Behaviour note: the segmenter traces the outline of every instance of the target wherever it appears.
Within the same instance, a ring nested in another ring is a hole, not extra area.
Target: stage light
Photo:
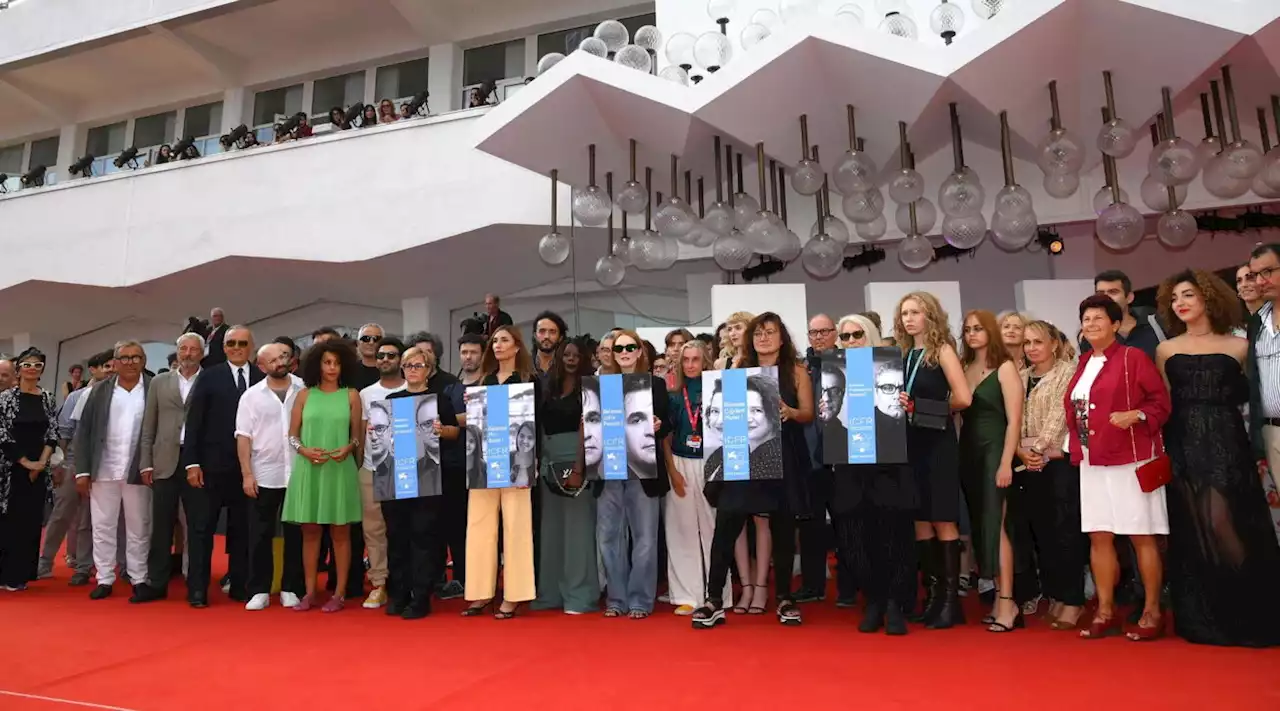
[[[1040,230],[1036,238],[1037,242],[1044,248],[1046,252],[1052,256],[1057,256],[1063,253],[1065,249],[1065,243],[1059,236],[1056,230],[1051,228],[1045,228]]]
[[[71,175],[79,175],[86,178],[93,176],[92,165],[94,157],[90,152],[78,160],[69,167],[69,171]]]
[[[353,127],[354,122],[361,119],[365,105],[362,103],[356,103],[346,110],[344,128],[349,128]]]
[[[413,99],[409,106],[410,115],[417,115],[427,104],[429,96],[429,92],[424,90]],[[429,108],[425,113],[429,114]]]
[[[4,184],[8,181],[9,177],[6,173],[0,173],[0,195],[8,192],[7,186]]]
[[[37,164],[21,177],[20,181],[23,187],[39,187],[44,186],[45,180],[46,166],[42,164]]]
[[[137,168],[136,158],[138,151],[137,146],[131,146],[123,151],[112,161],[116,168],[122,168],[127,164],[132,170]]]
[[[175,145],[171,149],[172,160],[184,160],[185,158],[184,154],[194,143],[194,137],[190,136],[185,137]]]
[[[277,136],[288,134],[293,132],[299,127],[301,118],[297,113],[276,126],[276,132]]]

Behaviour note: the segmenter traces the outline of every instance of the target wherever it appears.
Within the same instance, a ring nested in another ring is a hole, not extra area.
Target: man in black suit
[[[222,308],[216,307],[211,310],[209,322],[211,330],[206,340],[206,355],[201,364],[205,369],[227,362],[228,357],[224,351],[224,342],[228,332],[228,328]]]
[[[513,325],[513,321],[510,315],[500,309],[500,300],[497,295],[490,293],[485,296],[486,317],[485,336],[491,336],[500,326],[507,325]]]
[[[193,386],[189,398],[185,440],[180,459],[180,467],[185,470],[188,483],[195,491],[194,506],[187,513],[190,528],[188,575],[189,602],[194,607],[207,607],[214,532],[222,509],[228,510],[226,531],[229,559],[230,597],[240,602],[247,601],[248,563],[248,524],[249,510],[243,490],[235,434],[235,420],[240,397],[250,387],[264,378],[263,373],[248,361],[254,347],[251,332],[243,325],[226,329],[223,345],[227,362],[204,370]]]

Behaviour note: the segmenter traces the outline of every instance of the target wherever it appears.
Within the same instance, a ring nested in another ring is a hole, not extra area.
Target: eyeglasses
[[[36,361],[30,361],[28,362],[23,362],[19,364],[19,368],[26,370],[42,370],[46,367],[44,363]]]
[[[359,337],[359,341],[363,343],[373,343],[378,342],[383,338],[380,336],[367,335],[363,335]]]
[[[639,349],[639,345],[634,343],[622,345],[615,344],[612,348],[614,353],[620,353],[625,352],[629,353],[634,352]]]
[[[250,345],[250,341],[246,340],[224,340],[224,348],[248,348]]]
[[[851,332],[844,332],[839,335],[839,337],[842,342],[846,342],[852,340],[861,340],[866,336],[865,331],[855,331]]]
[[[380,352],[375,355],[375,360],[392,360],[400,358],[400,354],[393,352]]]
[[[145,356],[137,355],[129,355],[127,356],[118,356],[114,359],[123,364],[134,364],[141,363]]]
[[[380,436],[384,435],[392,427],[389,425],[375,425],[371,428],[376,436]]]
[[[753,334],[753,338],[759,339],[760,338],[771,338],[779,335],[779,331],[775,329],[757,329]]]
[[[875,389],[880,393],[887,396],[889,395],[893,395],[902,391],[903,387],[901,384],[893,383],[884,383],[875,386]]]
[[[835,328],[822,328],[818,329],[812,329],[808,330],[808,336],[812,338],[829,335],[835,332]]]
[[[822,388],[822,394],[824,395],[829,399],[833,400],[837,399],[841,396],[843,389],[839,387]]]
[[[1265,280],[1269,280],[1272,274],[1280,270],[1280,267],[1267,267],[1255,272],[1250,272],[1243,278],[1250,281]]]
[[[426,367],[425,363],[411,363],[407,364],[403,364],[402,369],[409,371],[413,371],[424,370]]]

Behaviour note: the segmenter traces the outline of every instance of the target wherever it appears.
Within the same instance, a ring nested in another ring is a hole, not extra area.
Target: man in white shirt
[[[150,377],[144,376],[145,352],[137,341],[124,341],[116,344],[114,351],[114,375],[92,390],[83,409],[74,439],[77,491],[89,499],[93,532],[93,554],[98,584],[90,594],[91,599],[103,599],[111,595],[116,576],[117,532],[121,508],[124,513],[126,540],[126,570],[136,597],[147,580],[147,558],[151,534],[151,489],[142,482],[140,462],[140,435]]]
[[[363,424],[366,434],[363,462],[359,474],[363,512],[362,527],[370,564],[368,576],[373,589],[363,603],[363,608],[374,609],[384,606],[387,600],[385,587],[388,575],[386,526],[379,502],[374,498],[373,483],[373,471],[389,452],[390,423],[372,422],[368,419],[371,403],[385,400],[389,394],[403,390],[406,384],[401,372],[400,357],[404,349],[403,342],[393,337],[382,337],[374,356],[379,375],[379,381],[363,389],[360,394],[366,419]]]
[[[247,390],[239,400],[235,430],[244,493],[250,499],[248,601],[244,609],[252,611],[268,608],[274,567],[273,542],[286,493],[294,453],[288,443],[291,414],[296,396],[304,387],[302,380],[290,373],[292,355],[288,346],[272,343],[262,347],[257,353],[257,365],[267,377]],[[284,523],[284,555],[280,602],[283,607],[293,608],[305,590],[301,551],[301,528],[295,524]]]

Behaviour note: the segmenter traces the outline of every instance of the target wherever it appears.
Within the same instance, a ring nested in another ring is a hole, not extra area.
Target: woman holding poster
[[[805,477],[812,468],[802,426],[814,418],[813,390],[808,373],[781,318],[775,313],[765,312],[748,323],[743,341],[745,346],[740,363],[743,367],[775,367],[781,398],[780,414],[783,475],[780,479],[712,482],[706,496],[717,509],[706,595],[708,601],[693,614],[694,629],[709,629],[725,622],[723,592],[734,542],[752,515],[767,515],[773,540],[773,562],[779,623],[798,626],[802,620],[791,594],[797,515],[809,515],[808,493]]]
[[[493,616],[498,619],[509,619],[515,616],[519,604],[535,599],[532,528],[532,507],[529,487],[534,480],[525,478],[523,487],[469,490],[466,547],[467,571],[465,598],[473,603],[463,611],[463,616],[479,616],[491,604],[496,590],[498,565],[498,522],[501,517],[503,528],[503,586],[504,600]],[[498,326],[491,335],[482,360],[483,385],[533,383],[537,402],[538,381],[534,375],[532,358],[515,326]]]
[[[641,338],[632,330],[621,330],[613,337],[613,365],[602,367],[602,374],[622,374],[624,397],[624,435],[629,474],[625,480],[608,480],[597,483],[594,488],[598,500],[597,519],[597,537],[607,583],[606,617],[618,617],[625,613],[633,619],[643,619],[652,613],[656,596],[659,516],[661,498],[670,488],[665,458],[658,455],[659,445],[669,434],[668,400],[664,379],[650,376],[650,363]],[[604,448],[609,449],[609,435],[606,427]]]

